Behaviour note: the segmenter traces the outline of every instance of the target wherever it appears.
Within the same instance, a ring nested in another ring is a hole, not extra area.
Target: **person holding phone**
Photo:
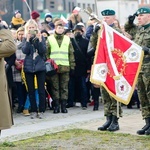
[[[40,32],[37,24],[33,19],[29,19],[31,20],[28,20],[25,26],[25,38],[23,41],[23,45],[22,50],[25,55],[26,53],[26,56],[24,62],[24,68],[25,76],[27,84],[29,97],[31,106],[31,119],[33,119],[37,117],[41,119],[44,118],[45,106],[45,69],[46,69],[45,65],[44,58],[46,51],[46,44],[44,38]],[[37,108],[35,96],[34,77],[36,74],[37,80],[38,89],[39,99],[39,108]]]

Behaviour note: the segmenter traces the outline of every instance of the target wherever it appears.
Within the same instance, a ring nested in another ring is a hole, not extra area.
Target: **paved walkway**
[[[14,125],[11,129],[3,130],[0,138],[0,142],[9,141],[14,141],[42,135],[46,133],[52,133],[68,129],[78,128],[85,129],[94,130],[96,131],[98,127],[104,123],[105,122],[105,118],[103,115],[103,108],[101,105],[99,111],[93,111],[93,106],[89,106],[86,110],[82,110],[81,107],[77,107],[69,108],[67,114],[63,114],[61,113],[57,114],[53,114],[53,110],[46,110],[45,114],[46,118],[44,119],[30,119],[29,115],[28,117],[23,116],[23,114],[17,114],[15,113],[13,114],[14,118]],[[136,131],[139,129],[144,125],[144,121],[142,119],[140,110],[135,108],[133,109],[127,109],[125,105],[123,108],[123,117],[119,119],[120,129],[118,132],[123,133],[136,134]],[[100,132],[102,131],[97,131]]]

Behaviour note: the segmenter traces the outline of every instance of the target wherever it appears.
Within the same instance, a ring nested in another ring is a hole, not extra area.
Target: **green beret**
[[[101,12],[102,16],[108,16],[115,15],[115,11],[113,10],[108,9],[104,10]]]
[[[150,13],[150,8],[142,7],[143,8],[139,8],[136,13],[137,15],[142,14],[146,14]]]

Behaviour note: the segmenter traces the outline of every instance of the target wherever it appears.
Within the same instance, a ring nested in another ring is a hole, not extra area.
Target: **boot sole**
[[[119,127],[113,130],[108,128],[107,130],[111,132],[118,131],[119,129]]]

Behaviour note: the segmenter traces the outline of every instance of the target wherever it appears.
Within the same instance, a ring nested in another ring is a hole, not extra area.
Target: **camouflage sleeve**
[[[74,54],[74,50],[72,45],[70,41],[69,50],[69,59],[70,65],[70,69],[73,69],[74,71],[75,65],[75,61]]]
[[[96,49],[98,37],[98,33],[96,33],[94,32],[91,37],[90,40],[91,48],[92,46],[95,50]]]
[[[46,41],[46,57],[47,59],[51,57],[50,56],[51,48],[49,43],[47,39]]]
[[[133,41],[137,32],[138,27],[134,24],[132,24],[126,23],[124,26],[125,31],[132,36],[132,39]]]
[[[136,26],[135,24],[129,24],[127,21],[124,26],[124,28],[126,32],[130,30]]]
[[[123,33],[122,30],[120,28],[116,27],[113,28],[120,33],[124,34]]]

